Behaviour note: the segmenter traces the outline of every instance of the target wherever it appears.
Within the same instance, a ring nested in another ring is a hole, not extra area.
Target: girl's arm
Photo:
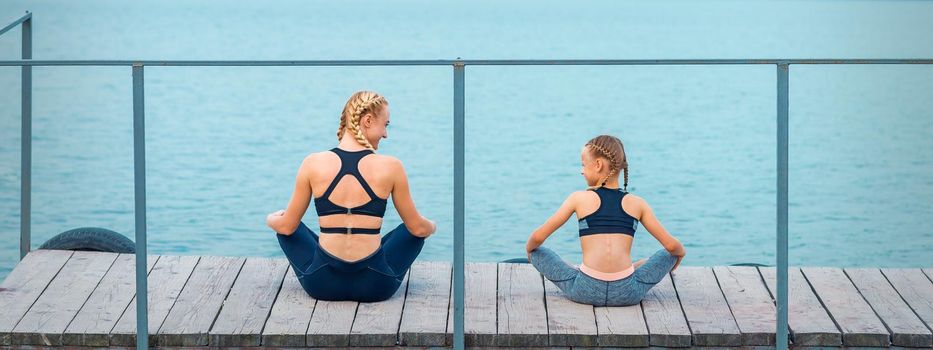
[[[308,208],[312,191],[310,184],[310,178],[308,173],[310,169],[310,162],[311,156],[307,156],[303,161],[299,169],[296,179],[295,187],[291,198],[288,204],[287,209],[278,211],[267,216],[267,226],[274,230],[275,232],[286,235],[292,234],[298,227],[300,221]]]
[[[398,159],[391,158],[392,173],[395,177],[393,187],[391,192],[394,205],[408,231],[414,235],[420,237],[428,237],[436,231],[436,224],[432,221],[420,215],[416,208],[409,189],[409,185],[403,165]]]
[[[528,240],[526,246],[526,251],[530,256],[530,252],[540,246],[548,237],[565,223],[576,210],[579,196],[583,192],[578,191],[570,194],[556,212],[539,227],[533,231]]]
[[[678,257],[673,269],[676,269],[686,252],[684,247],[681,242],[671,235],[663,226],[655,215],[652,209],[645,200],[638,196],[632,195],[639,212],[639,220],[644,228],[652,234],[671,255]]]

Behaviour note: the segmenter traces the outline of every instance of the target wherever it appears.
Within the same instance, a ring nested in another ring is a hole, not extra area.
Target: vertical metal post
[[[779,63],[777,67],[777,202],[777,314],[776,346],[780,350],[786,350],[788,346],[788,216],[788,137],[789,67],[788,63]]]
[[[31,192],[32,140],[31,136],[32,124],[31,110],[32,104],[32,66],[23,65],[21,69],[21,184],[20,256],[21,261],[31,249]],[[32,38],[31,15],[22,22],[22,59],[32,59]]]
[[[147,308],[148,304],[147,289],[146,197],[144,107],[144,67],[137,63],[132,66],[133,86],[134,138],[134,168],[135,190],[135,238],[136,247],[135,252],[136,260],[135,265],[137,321],[137,349],[148,349],[148,319]]]
[[[454,194],[454,265],[453,269],[454,277],[454,332],[453,345],[456,350],[464,350],[464,235],[465,201],[464,180],[465,148],[464,95],[464,63],[454,63]]]

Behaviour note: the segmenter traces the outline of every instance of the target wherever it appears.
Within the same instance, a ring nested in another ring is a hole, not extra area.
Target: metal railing
[[[545,66],[604,65],[615,66],[638,65],[772,65],[776,66],[777,110],[777,228],[776,237],[777,251],[776,340],[778,349],[788,349],[788,143],[789,65],[884,64],[933,64],[933,59],[631,59],[557,60],[283,60],[246,61],[240,60],[31,60],[31,12],[1,30],[0,35],[19,24],[23,24],[23,60],[0,60],[0,66],[22,66],[22,163],[21,258],[30,250],[31,142],[31,66],[132,66],[134,130],[134,149],[136,268],[137,318],[137,348],[148,348],[146,232],[146,207],[144,73],[144,66],[413,66],[451,66],[453,70],[454,184],[454,255],[453,273],[454,309],[454,349],[464,349],[464,204],[465,66]]]
[[[31,193],[31,139],[32,73],[32,67],[23,65],[21,75],[21,114],[22,120],[21,133],[21,215],[21,222],[20,255],[20,260],[30,251]],[[32,58],[32,13],[27,11],[25,15],[14,21],[0,30],[1,35],[21,24],[22,42],[21,56],[24,61]]]

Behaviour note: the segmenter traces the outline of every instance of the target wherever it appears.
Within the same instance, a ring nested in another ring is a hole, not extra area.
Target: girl
[[[399,287],[405,274],[423,247],[424,239],[436,231],[436,225],[419,214],[412,200],[406,175],[401,162],[393,157],[374,153],[381,138],[387,138],[387,127],[389,123],[389,109],[386,99],[375,92],[361,91],[353,94],[345,104],[337,133],[339,144],[331,150],[311,154],[304,159],[298,171],[295,189],[286,209],[267,215],[267,225],[276,232],[278,240],[301,285],[310,296],[320,300],[382,301],[390,298]],[[381,238],[378,237],[389,194],[403,223]],[[321,226],[321,236],[317,235],[300,221],[313,197]]]
[[[628,166],[622,143],[617,137],[601,135],[587,142],[581,153],[582,169],[581,173],[589,186],[588,190],[571,193],[554,215],[532,233],[527,242],[526,249],[531,264],[573,301],[598,306],[617,306],[638,304],[650,288],[662,280],[665,275],[677,267],[686,253],[683,245],[666,231],[644,199],[626,192],[628,179]],[[550,235],[567,221],[572,214],[576,214],[579,224],[579,234],[584,260],[577,269],[563,261],[557,254],[541,245]],[[630,251],[638,221],[665,247],[647,259],[632,263]],[[619,177],[620,169],[624,175],[623,189],[619,189]]]

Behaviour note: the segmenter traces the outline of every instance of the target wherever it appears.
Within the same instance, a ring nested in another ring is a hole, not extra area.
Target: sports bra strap
[[[346,151],[338,148],[334,148],[330,150],[339,156],[341,163],[341,167],[337,174],[322,196],[322,198],[328,198],[343,177],[348,174],[354,176],[371,200],[381,199],[374,192],[359,172],[358,165],[361,159],[367,155],[374,153],[370,150],[366,150],[354,152]]]

